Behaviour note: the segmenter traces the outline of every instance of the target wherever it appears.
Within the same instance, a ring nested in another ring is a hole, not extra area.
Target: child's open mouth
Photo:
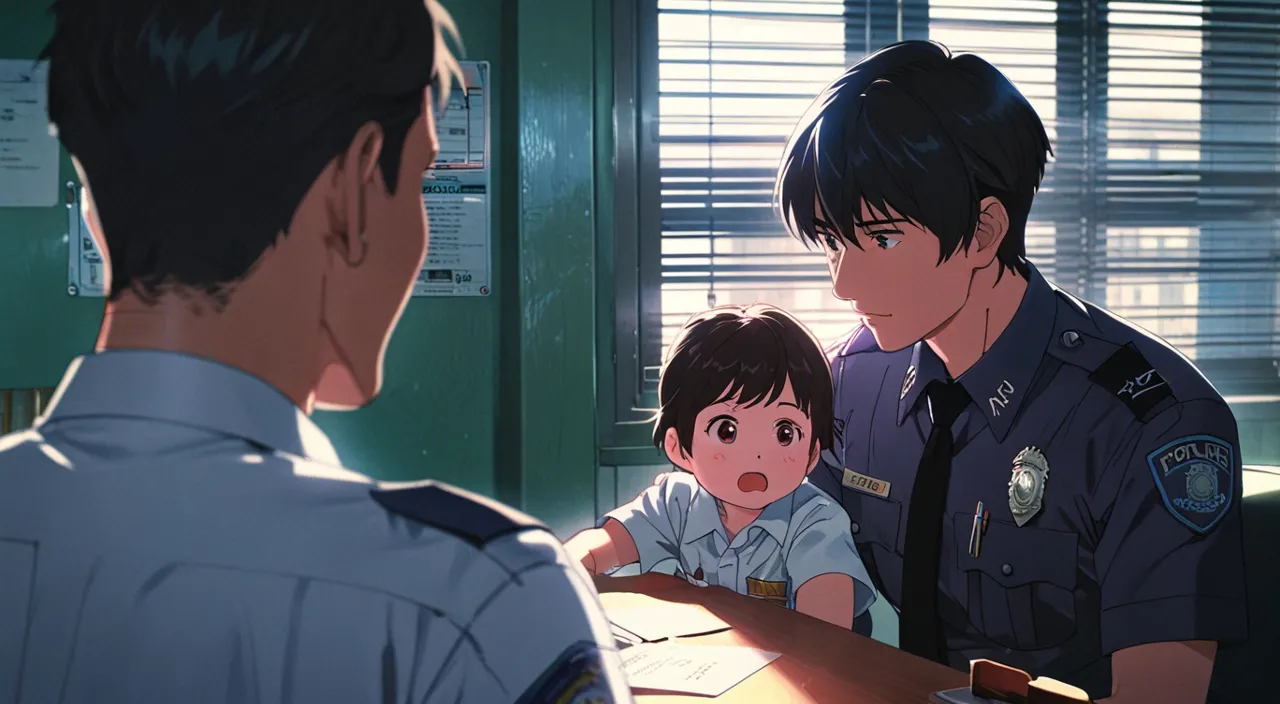
[[[768,487],[768,480],[765,475],[757,472],[749,472],[740,476],[737,483],[739,489],[744,492],[764,492]]]

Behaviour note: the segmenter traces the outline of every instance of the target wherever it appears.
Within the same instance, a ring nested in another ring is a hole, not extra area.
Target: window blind
[[[687,317],[712,305],[766,301],[792,311],[828,344],[847,332],[855,322],[846,305],[832,298],[824,259],[787,237],[770,206],[773,178],[789,132],[815,95],[847,65],[899,38],[931,38],[958,52],[976,52],[1005,72],[1036,107],[1056,148],[1027,227],[1027,254],[1050,280],[1155,332],[1199,362],[1224,393],[1258,393],[1277,379],[1280,280],[1276,220],[1280,188],[1277,130],[1280,95],[1277,10],[1264,0],[1141,2],[954,0],[657,0],[658,137],[661,223],[660,248],[658,280],[661,325],[642,333],[658,336],[643,363],[651,387],[667,345]]]
[[[1106,67],[1105,78],[1089,88],[1099,109],[1097,130],[1096,223],[1087,254],[1095,263],[1089,285],[1097,301],[1161,336],[1197,363],[1223,394],[1273,394],[1278,390],[1276,360],[1280,353],[1277,294],[1280,289],[1280,240],[1277,236],[1280,153],[1280,7],[1270,0],[1137,1],[1102,4],[1095,30],[1106,37],[1100,62]]]

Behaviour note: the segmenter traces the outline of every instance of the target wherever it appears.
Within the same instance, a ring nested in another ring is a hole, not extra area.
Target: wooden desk
[[[669,575],[652,573],[633,577],[594,577],[606,609],[623,607],[640,600],[636,593],[667,601],[701,605],[732,626],[732,630],[684,639],[692,643],[747,646],[782,654],[773,663],[714,700],[718,702],[749,704],[854,704],[873,703],[896,704],[926,704],[935,691],[968,686],[968,675],[917,657],[831,624],[718,587],[699,588]],[[713,701],[705,697],[671,695],[636,689],[636,702],[658,704]]]

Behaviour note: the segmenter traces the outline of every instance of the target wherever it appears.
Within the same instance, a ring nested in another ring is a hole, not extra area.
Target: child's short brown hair
[[[659,388],[660,408],[653,435],[654,444],[662,450],[667,430],[675,427],[682,452],[690,453],[696,416],[709,406],[734,398],[746,406],[777,401],[789,379],[798,408],[813,422],[813,441],[826,451],[834,445],[832,376],[821,344],[804,325],[782,309],[761,303],[749,306],[721,306],[693,316],[678,334],[662,367]]]

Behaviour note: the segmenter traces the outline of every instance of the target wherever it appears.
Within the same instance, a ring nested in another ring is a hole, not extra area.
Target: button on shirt
[[[584,642],[600,650],[609,701],[630,701],[608,627],[588,577],[546,530],[523,530],[475,546],[454,534],[389,513],[370,496],[371,480],[342,468],[327,438],[289,400],[255,377],[197,357],[162,352],[112,351],[73,362],[48,412],[35,429],[0,438],[0,703],[155,702],[516,702],[526,691],[545,692],[559,663],[579,667]]]
[[[772,587],[784,590],[786,605],[794,607],[794,592],[812,578],[828,573],[848,574],[855,582],[855,616],[866,610],[875,599],[871,581],[854,546],[848,515],[828,496],[805,480],[793,493],[766,506],[758,517],[729,540],[719,513],[717,500],[701,487],[691,473],[674,472],[629,503],[606,514],[599,524],[614,518],[626,528],[636,546],[641,572],[648,572],[664,561],[675,560],[686,578],[701,586],[723,586],[745,595],[761,597],[774,593]]]
[[[1110,653],[1151,642],[1202,640],[1235,643],[1247,637],[1240,504],[1241,461],[1235,420],[1221,397],[1185,358],[1156,338],[1117,317],[1054,288],[1031,267],[1025,297],[1009,326],[975,365],[958,379],[974,400],[953,426],[956,450],[946,503],[938,589],[939,610],[949,665],[964,670],[971,659],[988,658],[1083,687],[1096,699],[1111,694]],[[868,330],[858,329],[833,351],[837,424],[843,424],[843,453],[827,455],[809,479],[842,502],[859,529],[855,538],[878,589],[897,609],[902,592],[902,554],[912,483],[931,421],[923,390],[931,381],[948,378],[944,365],[924,342],[897,352],[881,352]],[[1019,526],[1011,508],[1009,488],[1017,456],[1034,447],[1049,468],[1037,512]],[[978,550],[970,548],[977,502],[990,513]]]

